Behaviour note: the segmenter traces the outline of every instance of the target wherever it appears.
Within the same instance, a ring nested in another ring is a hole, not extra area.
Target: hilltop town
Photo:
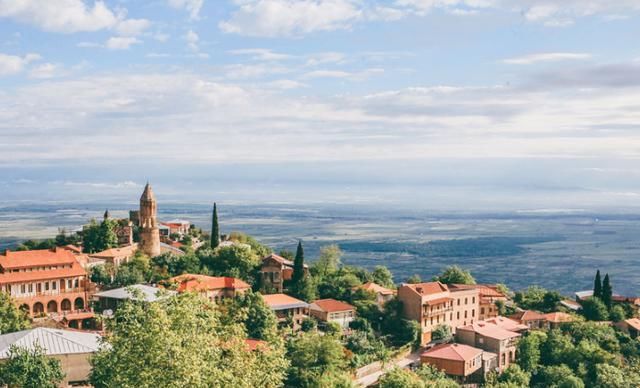
[[[186,220],[158,220],[158,205],[151,184],[146,185],[140,199],[140,207],[124,219],[114,219],[107,210],[100,222],[92,220],[77,233],[63,233],[48,241],[25,241],[15,249],[0,253],[0,386],[59,386],[88,384],[98,387],[132,386],[345,387],[357,386],[408,387],[640,387],[639,297],[615,295],[611,278],[594,269],[594,288],[567,296],[535,286],[513,292],[502,284],[478,284],[470,272],[453,265],[428,282],[415,276],[400,281],[383,265],[370,270],[343,264],[339,246],[326,245],[317,258],[306,257],[302,240],[295,251],[275,251],[241,232],[222,233],[216,204],[212,210],[210,231],[201,230]]]

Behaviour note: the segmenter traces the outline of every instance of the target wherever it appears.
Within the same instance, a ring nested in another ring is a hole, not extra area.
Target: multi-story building
[[[451,289],[446,285],[439,282],[429,282],[416,284],[402,284],[398,291],[398,299],[403,302],[403,312],[405,317],[419,322],[422,329],[422,336],[421,343],[425,344],[431,342],[431,333],[438,325],[447,325],[454,334],[458,326],[464,326],[478,321],[479,297],[478,290],[474,288],[466,289]]]
[[[294,330],[299,329],[301,324],[304,319],[309,317],[309,304],[285,294],[278,294],[263,295],[262,296],[266,304],[275,312],[279,326],[288,326],[290,323]]]
[[[516,313],[508,317],[524,325],[526,325],[531,329],[541,329],[546,327],[547,321],[545,315],[541,313],[531,310],[524,310]]]
[[[0,254],[0,290],[8,293],[16,301],[19,306],[33,317],[44,316],[48,314],[65,317],[66,323],[75,327],[81,327],[83,319],[91,318],[92,314],[87,309],[87,302],[92,288],[86,271],[77,260],[72,251],[61,248],[56,248],[51,250],[36,250],[12,252],[7,250],[4,254]]]
[[[483,320],[499,316],[499,309],[497,305],[498,301],[507,303],[508,297],[499,291],[498,290],[497,285],[491,284],[476,284],[472,285],[460,284],[449,285],[450,290],[477,289],[479,294],[479,300],[480,298],[478,319]]]
[[[226,298],[232,298],[251,289],[251,286],[242,280],[231,277],[214,277],[196,274],[183,274],[170,279],[170,282],[177,285],[176,290],[179,292],[197,292],[216,303]]]
[[[479,348],[488,352],[497,354],[497,366],[499,371],[506,369],[511,363],[515,362],[516,356],[517,343],[521,334],[507,330],[499,326],[489,322],[481,321],[466,326],[458,327],[456,331],[456,341],[460,343]]]
[[[292,276],[294,266],[293,262],[278,255],[274,254],[270,254],[262,259],[262,263],[260,271],[262,278],[263,284],[266,290],[272,289],[279,293],[283,292],[284,288],[284,282],[290,280]],[[308,270],[308,267],[305,263],[304,268],[305,274]]]
[[[323,322],[333,322],[339,324],[344,329],[349,328],[349,323],[355,319],[356,314],[355,307],[347,303],[332,299],[320,299],[322,300],[317,300],[310,304],[309,311],[312,316]]]

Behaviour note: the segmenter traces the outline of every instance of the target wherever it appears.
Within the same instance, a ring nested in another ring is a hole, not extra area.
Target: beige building
[[[464,344],[444,344],[435,347],[424,352],[421,356],[421,363],[430,365],[440,370],[459,381],[466,381],[471,375],[475,374],[483,369],[483,350]]]
[[[160,237],[157,219],[157,203],[153,192],[149,183],[147,183],[140,199],[139,225],[140,227],[140,242],[139,246],[142,251],[150,257],[154,257],[161,254],[160,241]]]
[[[197,274],[183,274],[170,279],[169,282],[176,284],[176,291],[181,292],[195,292],[201,294],[211,301],[217,303],[226,298],[233,298],[238,295],[242,294],[251,289],[251,286],[243,280],[231,277],[215,277]]]
[[[494,353],[498,356],[497,363],[497,367],[501,372],[516,360],[517,343],[521,334],[510,331],[492,323],[481,321],[465,326],[457,328],[456,335],[456,342],[479,348],[488,352]]]
[[[429,282],[416,284],[402,284],[398,291],[398,299],[403,302],[403,313],[406,318],[418,321],[422,329],[422,335],[421,344],[428,344],[432,339],[431,333],[438,325],[447,325],[454,334],[457,327],[474,323],[478,320],[479,300],[479,292],[476,288],[464,289],[451,289],[446,285],[439,282]]]
[[[0,362],[9,357],[9,350],[12,345],[28,349],[32,349],[36,343],[43,348],[46,355],[59,360],[65,376],[61,386],[75,385],[87,383],[91,369],[89,359],[100,347],[100,336],[93,333],[45,328],[38,328],[0,335]]]
[[[484,320],[490,318],[497,317],[499,313],[497,302],[508,302],[508,297],[499,291],[496,284],[476,284],[472,285],[458,284],[449,285],[450,290],[477,289],[479,294],[479,311],[478,320]]]
[[[266,290],[272,289],[279,293],[283,292],[284,288],[284,282],[290,280],[293,274],[293,269],[294,263],[291,261],[275,254],[270,254],[262,259],[262,262],[260,271],[263,284]],[[308,267],[305,263],[304,268],[306,274],[308,271]]]

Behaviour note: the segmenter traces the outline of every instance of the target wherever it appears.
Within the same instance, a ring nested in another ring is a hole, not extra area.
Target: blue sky
[[[107,196],[139,188],[147,178],[165,186],[167,192],[179,192],[179,185],[202,183],[201,196],[224,192],[221,186],[233,185],[240,193],[255,184],[288,184],[308,190],[324,183],[332,188],[323,198],[344,197],[343,191],[371,194],[370,187],[402,188],[398,201],[416,197],[405,192],[434,193],[420,201],[438,201],[438,206],[456,208],[461,202],[481,208],[507,206],[503,197],[512,198],[507,207],[623,207],[640,201],[640,133],[640,47],[640,3],[636,0],[387,0],[154,0],[150,1],[34,0],[0,0],[0,188],[11,199],[44,199],[86,195]],[[297,198],[295,187],[285,194]]]

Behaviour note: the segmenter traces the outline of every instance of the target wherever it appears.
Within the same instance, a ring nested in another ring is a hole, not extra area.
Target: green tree
[[[205,250],[199,253],[201,262],[210,269],[212,273],[218,276],[226,276],[239,277],[252,283],[255,273],[260,264],[260,260],[252,248],[240,245],[219,247],[215,250]]]
[[[341,264],[342,252],[337,244],[333,244],[328,246],[322,247],[320,249],[320,255],[319,259],[315,262],[314,267],[317,273],[320,277],[324,277],[337,271]]]
[[[607,308],[611,308],[612,300],[612,287],[610,283],[610,279],[608,273],[606,273],[604,278],[602,286],[602,298],[601,298]]]
[[[375,283],[387,288],[391,288],[391,289],[395,287],[393,280],[393,276],[391,272],[387,267],[383,266],[376,266],[373,271],[371,275],[372,275],[372,279]]]
[[[598,269],[594,280],[593,297],[600,298],[602,298],[602,284],[601,277],[599,269]]]
[[[213,207],[212,222],[211,239],[210,244],[212,249],[214,249],[218,247],[220,243],[220,231],[218,221],[217,205],[215,202]]]
[[[540,364],[541,354],[540,348],[542,343],[546,340],[546,334],[543,332],[532,332],[518,341],[517,362],[522,368],[524,370],[528,372],[534,372]]]
[[[277,330],[277,319],[274,313],[266,304],[260,294],[249,291],[232,299],[228,299],[223,302],[221,306],[224,312],[222,319],[226,324],[242,323],[249,338],[258,339],[276,343],[279,338]]]
[[[622,306],[618,305],[614,305],[611,309],[610,314],[610,319],[614,322],[618,322],[622,321],[626,319],[626,314],[625,310]]]
[[[380,379],[379,384],[379,388],[426,388],[426,385],[420,377],[416,373],[406,370],[398,368],[395,368],[388,372]]]
[[[219,310],[208,300],[192,293],[184,293],[165,298],[153,303],[130,301],[120,305],[113,318],[106,321],[107,330],[104,340],[106,344],[92,359],[91,383],[97,388],[110,387],[200,387],[224,386],[245,387],[281,387],[288,363],[284,356],[284,349],[272,343],[253,352],[247,348],[243,325],[221,321]]]
[[[294,287],[299,285],[305,277],[304,264],[304,252],[301,240],[299,241],[297,247],[295,256],[292,276],[291,281]]]
[[[307,302],[310,302],[316,299],[316,286],[312,277],[306,276],[299,282],[291,286],[290,293],[295,297],[303,300]]]
[[[60,361],[54,358],[47,357],[44,351],[40,345],[36,344],[32,349],[26,349],[21,347],[11,346],[9,352],[9,357],[4,363],[0,364],[0,386],[27,388],[54,388],[59,386],[65,376],[60,365]]]
[[[108,286],[112,283],[111,275],[111,271],[108,269],[106,264],[102,265],[98,265],[91,267],[90,272],[90,276],[91,282],[98,284],[102,286]]]
[[[541,359],[541,363],[545,365],[556,365],[564,363],[566,361],[571,361],[574,355],[575,348],[571,337],[562,333],[559,329],[553,329],[548,332],[547,337],[541,347],[542,352]]]
[[[412,284],[418,284],[422,282],[422,281],[421,277],[417,274],[413,274],[415,275],[411,275],[407,280],[407,283]]]
[[[439,281],[445,284],[477,284],[470,272],[463,269],[456,265],[446,267],[442,274],[434,278],[435,281]]]
[[[307,332],[314,331],[317,329],[317,322],[314,318],[306,317],[301,323],[301,329],[303,332]]]
[[[593,297],[582,301],[582,313],[586,319],[594,321],[604,321],[609,319],[609,314],[605,303],[598,298],[594,298]]]
[[[441,340],[450,338],[452,336],[451,329],[449,325],[442,324],[437,326],[436,327],[432,332],[432,340]]]
[[[571,368],[563,364],[558,365],[554,365],[541,368],[535,379],[535,387],[556,388],[584,388],[584,384],[582,380],[575,376]]]
[[[290,339],[287,345],[287,355],[289,360],[291,360],[291,365],[288,372],[286,387],[322,387],[319,382],[321,381],[323,375],[338,375],[342,374],[347,364],[344,349],[339,340],[332,336],[326,335],[321,335],[316,332],[311,332],[307,333],[302,333],[298,336]]]
[[[0,291],[0,334],[5,334],[30,328],[30,322],[26,312],[18,308],[8,293]]]
[[[498,382],[512,385],[516,387],[528,387],[531,378],[531,374],[523,370],[519,365],[515,364],[510,364],[498,378]]]

